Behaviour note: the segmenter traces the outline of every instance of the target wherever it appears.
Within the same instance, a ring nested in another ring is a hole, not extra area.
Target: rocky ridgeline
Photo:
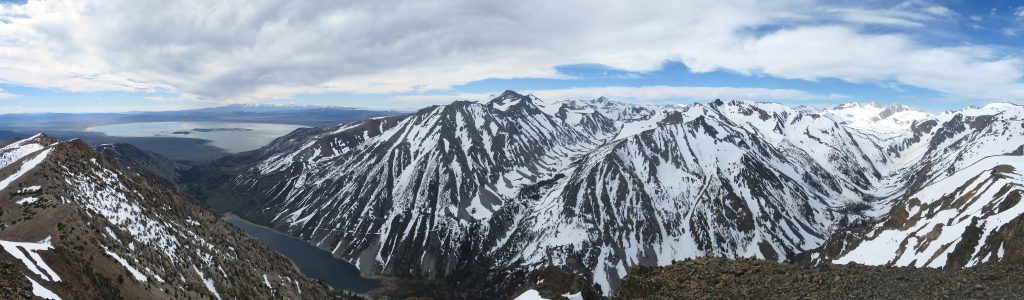
[[[633,269],[616,292],[612,295],[611,299],[669,299],[692,298],[737,299],[755,298],[792,299],[961,299],[981,298],[1011,299],[1024,297],[1024,266],[1017,264],[985,264],[969,268],[926,268],[823,264],[817,266],[792,264],[753,259],[740,259],[736,260],[712,257],[704,257],[691,260],[679,261],[664,267],[638,267]]]
[[[0,246],[0,299],[15,299],[36,296],[56,295],[64,299],[164,299],[299,298],[322,299],[351,297],[304,276],[284,257],[208,212],[184,200],[182,196],[165,184],[143,175],[112,158],[101,154],[80,140],[60,141],[46,135],[38,135],[0,148]]]

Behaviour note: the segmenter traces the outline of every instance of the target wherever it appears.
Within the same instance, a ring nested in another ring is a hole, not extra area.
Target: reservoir
[[[295,263],[301,272],[307,276],[320,280],[337,289],[346,290],[359,293],[364,293],[381,286],[379,281],[362,277],[358,269],[353,265],[343,260],[335,258],[328,252],[317,248],[303,241],[271,229],[248,222],[233,214],[228,214],[223,218],[227,222],[239,228],[249,235],[259,239],[277,252],[285,256]]]
[[[225,150],[231,153],[237,153],[256,149],[266,145],[273,140],[303,126],[298,125],[234,122],[178,121],[174,122],[151,122],[115,124],[91,127],[85,130],[102,133],[108,136],[125,137],[168,137],[201,139],[210,141],[211,145]]]

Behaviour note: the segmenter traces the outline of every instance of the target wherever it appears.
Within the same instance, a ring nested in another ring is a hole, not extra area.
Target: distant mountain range
[[[83,130],[88,127],[109,124],[143,122],[178,121],[214,121],[237,122],[276,123],[310,126],[323,126],[379,116],[398,114],[394,111],[376,111],[363,109],[331,106],[285,105],[234,104],[220,107],[171,111],[108,113],[34,113],[0,114],[0,129],[31,134],[40,131],[50,132],[54,130],[64,131]]]
[[[671,265],[678,260],[709,256],[787,261],[952,268],[1022,261],[1024,203],[1024,106],[1002,103],[934,114],[901,105],[854,103],[822,108],[791,108],[780,104],[717,100],[706,104],[664,106],[623,103],[607,99],[550,101],[508,91],[487,102],[458,101],[405,114],[382,115],[351,122],[295,130],[259,150],[231,155],[186,170],[171,160],[124,145],[99,145],[92,149],[80,141],[61,141],[42,135],[9,143],[0,152],[0,242],[29,252],[0,252],[0,262],[16,268],[14,278],[0,273],[0,286],[11,282],[24,292],[35,283],[58,295],[90,295],[96,298],[123,297],[240,297],[251,294],[317,298],[330,292],[280,263],[281,258],[184,200],[175,187],[185,187],[193,200],[216,211],[229,211],[293,235],[352,263],[364,273],[425,280],[431,284],[415,289],[442,298],[508,297],[541,286],[544,279],[564,283],[556,293],[574,297],[614,294],[634,267]],[[646,281],[633,280],[627,292],[642,295],[648,282],[682,277],[663,273]],[[733,271],[732,263],[712,262]],[[666,270],[707,263],[699,261]],[[68,274],[97,274],[78,278]]]
[[[430,278],[493,295],[506,296],[533,270],[550,264],[581,275],[601,293],[611,293],[633,265],[664,265],[674,260],[707,255],[931,266],[968,266],[985,261],[1018,260],[1009,247],[1021,241],[1008,226],[1023,212],[1018,204],[1022,183],[1019,163],[1024,142],[1024,106],[1002,103],[933,115],[907,106],[853,103],[812,111],[768,103],[726,101],[680,106],[637,105],[604,99],[548,101],[508,91],[488,102],[459,101],[406,114],[296,131],[255,152],[224,158],[205,171],[219,180],[206,180],[208,205],[233,210],[306,240],[354,263],[365,273]]]
[[[129,143],[147,151],[157,152],[172,159],[196,162],[208,161],[227,154],[225,150],[210,145],[208,141],[185,135],[158,137],[131,137],[109,136],[102,133],[88,130],[88,128],[103,125],[148,122],[196,122],[207,121],[226,122],[271,123],[310,126],[322,126],[382,116],[398,114],[392,111],[374,111],[352,108],[328,106],[235,104],[219,107],[189,110],[153,112],[99,113],[67,114],[62,113],[0,114],[0,144],[15,138],[24,138],[39,132],[45,132],[60,139],[81,139],[92,145]]]

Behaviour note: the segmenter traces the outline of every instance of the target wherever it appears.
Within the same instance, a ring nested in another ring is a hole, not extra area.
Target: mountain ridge
[[[981,150],[1006,148],[1008,153],[1024,145],[1012,130],[979,134],[974,144],[960,142],[962,151],[939,155],[945,142],[979,129],[993,115],[1004,114],[1008,123],[1021,114],[1014,106],[1000,106],[933,115],[904,106],[876,107],[853,123],[836,111],[810,112],[778,104],[717,100],[710,103],[675,106],[629,104],[605,99],[549,101],[507,91],[486,102],[464,101],[425,108],[411,114],[350,123],[290,134],[253,153],[224,161],[217,173],[225,184],[206,187],[218,200],[240,195],[250,200],[220,200],[224,206],[243,207],[248,216],[306,240],[358,265],[363,272],[477,283],[482,292],[502,296],[533,269],[548,264],[564,267],[596,285],[596,290],[608,294],[632,265],[664,265],[673,260],[709,255],[790,260],[829,243],[835,233],[851,227],[868,226],[889,215],[900,198],[943,175],[928,170],[927,165],[957,170],[988,152]],[[871,118],[899,120],[883,125]],[[408,269],[393,269],[395,258]],[[356,229],[351,233],[337,233],[340,228]]]
[[[49,136],[41,134],[0,147],[0,244],[4,249],[0,256],[16,261],[13,268],[20,278],[30,281],[36,296],[70,298],[133,298],[166,299],[188,297],[218,298],[251,295],[325,298],[346,296],[302,275],[287,259],[208,212],[187,202],[173,190],[124,166],[113,158],[102,155],[80,140],[61,141]]]

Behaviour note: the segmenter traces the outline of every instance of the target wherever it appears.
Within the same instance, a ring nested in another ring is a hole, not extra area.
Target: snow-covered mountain
[[[995,104],[980,108],[972,108],[939,115],[940,125],[926,125],[933,129],[923,130],[903,143],[911,146],[920,158],[913,161],[899,177],[907,184],[900,194],[893,195],[889,211],[876,223],[862,231],[839,234],[823,248],[818,259],[841,263],[851,262],[882,265],[946,267],[963,267],[991,261],[1021,262],[1022,238],[1016,234],[1024,217],[1024,206],[1019,201],[1024,191],[1024,107],[1010,104]]]
[[[887,217],[910,196],[988,157],[996,161],[1024,145],[1019,106],[1003,105],[936,115],[899,105],[847,104],[815,112],[809,108],[794,109],[778,104],[736,101],[670,106],[627,104],[606,99],[549,101],[508,91],[488,102],[461,102],[426,108],[415,113],[297,131],[259,150],[219,160],[207,180],[209,205],[235,210],[308,241],[356,264],[363,272],[437,279],[504,296],[532,270],[553,264],[583,276],[605,294],[613,290],[632,265],[664,265],[674,260],[706,255],[784,260],[835,242],[829,238],[850,228],[869,226]]]
[[[826,109],[821,113],[832,119],[845,124],[849,127],[857,129],[867,133],[876,135],[882,138],[889,138],[906,132],[907,128],[914,122],[934,118],[932,114],[901,104],[895,104],[888,106],[884,106],[876,102],[860,103],[847,103],[834,107]]]
[[[80,140],[60,141],[45,135],[38,135],[14,142],[0,148],[0,248],[0,261],[6,262],[8,279],[30,287],[34,295],[49,299],[97,299],[268,298],[325,298],[334,293],[325,285],[306,278],[285,258],[209,213],[185,201],[163,183],[157,183],[107,156],[102,155]],[[0,292],[5,297],[16,297],[4,291]]]

